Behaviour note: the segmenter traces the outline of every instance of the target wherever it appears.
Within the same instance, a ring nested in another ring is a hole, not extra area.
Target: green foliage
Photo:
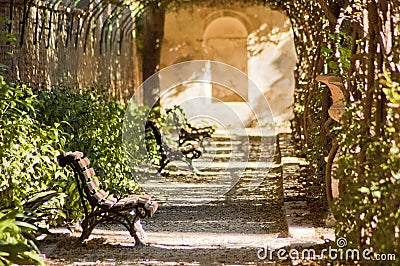
[[[23,217],[22,213],[17,209],[0,210],[0,265],[8,265],[12,264],[25,265],[45,265],[37,253],[37,249],[33,241],[26,238],[26,235],[30,235],[37,228],[29,223],[18,221],[16,217]]]
[[[86,90],[79,91],[63,87],[55,88],[50,91],[35,91],[25,86],[9,85],[0,75],[0,207],[9,209],[0,212],[0,264],[43,264],[35,249],[33,234],[39,231],[46,231],[49,226],[78,220],[82,217],[82,209],[78,192],[71,171],[60,167],[56,161],[56,156],[62,151],[69,150],[73,151],[78,150],[85,152],[94,166],[104,188],[117,195],[126,195],[138,189],[138,185],[133,179],[124,155],[122,140],[122,124],[125,112],[124,105],[110,99],[104,91]],[[134,118],[127,125],[135,132],[140,126],[140,119],[146,112],[140,109],[130,115]],[[137,147],[141,139],[139,134],[133,134],[132,147]],[[132,164],[137,164],[140,158],[136,159]]]
[[[60,171],[55,159],[59,149],[65,144],[65,136],[57,124],[49,125],[43,125],[34,117],[37,115],[33,105],[37,102],[37,97],[32,92],[32,90],[24,86],[9,86],[1,76],[0,78],[0,108],[1,112],[0,117],[0,156],[1,160],[0,169],[0,206],[6,208],[18,206],[22,205],[23,199],[35,192],[51,189],[61,192],[63,187],[61,182],[66,182],[68,178],[64,171]],[[56,216],[65,216],[65,214],[59,209]],[[61,202],[54,202],[54,207],[61,207]]]
[[[66,193],[68,197],[57,197],[45,204],[44,211],[53,215],[46,220],[48,224],[54,225],[64,221],[76,221],[82,217],[82,209],[78,192],[71,170],[58,166],[55,158],[61,151],[78,150],[83,151],[90,159],[102,183],[102,187],[119,196],[132,193],[138,189],[138,185],[133,179],[125,157],[122,142],[122,124],[125,112],[124,105],[110,99],[104,91],[90,90],[76,90],[64,87],[59,87],[49,91],[38,91],[34,93],[31,89],[24,86],[10,86],[1,78],[0,106],[1,114],[0,124],[1,128],[0,135],[0,206],[7,208],[20,206],[36,193],[49,190]],[[138,120],[133,120],[131,125],[134,129],[138,127]],[[139,137],[135,138],[132,145],[137,145]]]
[[[355,114],[356,106],[349,110],[348,115],[352,115],[352,123],[341,128],[340,133],[341,156],[339,162],[339,168],[336,174],[336,178],[340,178],[345,185],[344,192],[339,199],[336,205],[335,210],[339,223],[338,228],[338,234],[348,239],[350,244],[355,247],[372,247],[375,252],[395,253],[400,254],[400,228],[398,223],[400,216],[400,200],[399,196],[400,186],[400,158],[399,150],[400,146],[398,134],[400,128],[400,124],[388,121],[383,130],[383,135],[379,136],[374,134],[369,136],[363,135],[363,127],[359,126],[363,119]],[[360,163],[360,149],[363,145],[365,149],[365,161]]]
[[[112,193],[119,195],[126,195],[132,193],[138,189],[138,185],[131,177],[131,173],[126,160],[122,143],[123,122],[125,111],[125,105],[119,103],[115,100],[111,99],[105,90],[84,89],[79,91],[66,87],[61,86],[48,91],[38,92],[38,105],[35,107],[38,113],[38,120],[47,125],[55,123],[61,128],[66,135],[66,139],[63,150],[70,151],[83,151],[90,160],[96,171],[103,186]]]
[[[10,48],[6,46],[9,44],[16,41],[16,38],[12,32],[11,34],[8,30],[4,30],[1,26],[0,28],[0,45],[2,48],[3,49],[8,49]],[[2,17],[0,17],[0,25],[5,25],[9,23],[9,20],[7,20]],[[0,63],[0,71],[4,71],[8,69],[10,67],[2,63]],[[2,51],[1,55],[2,54],[10,54],[13,52],[9,51]]]
[[[37,226],[37,233],[49,233],[48,229],[51,222],[57,218],[57,214],[64,205],[64,201],[66,197],[65,193],[52,190],[46,191],[39,191],[34,193],[28,197],[22,202],[22,206],[24,215],[21,219],[23,221]]]
[[[316,176],[321,173],[325,163],[323,157],[327,155],[332,139],[340,144],[338,168],[334,167],[334,177],[339,178],[342,192],[338,200],[334,204],[335,216],[338,220],[337,237],[346,237],[351,247],[372,248],[374,252],[396,253],[398,266],[400,250],[400,201],[399,197],[400,149],[400,95],[398,66],[400,43],[398,33],[399,1],[394,1],[366,3],[354,1],[304,1],[268,1],[269,3],[286,11],[292,23],[298,61],[295,74],[296,80],[294,113],[295,117],[293,125],[299,141],[305,151]],[[320,129],[324,126],[321,122],[323,115],[321,102],[317,100],[323,94],[315,87],[315,77],[323,73],[333,73],[345,82],[345,102],[347,110],[342,123],[325,135]],[[335,19],[332,15],[332,11],[337,11]],[[384,80],[378,81],[384,75]],[[327,134],[329,138],[323,139]]]
[[[324,56],[325,64],[327,64],[329,71],[333,73],[337,76],[341,76],[341,71],[343,71],[343,75],[347,76],[349,72],[351,52],[350,45],[352,38],[343,32],[339,32],[338,37],[334,34],[328,34],[328,38],[331,42],[336,43],[339,54],[339,58],[336,58],[335,53],[335,47],[331,44],[321,48],[323,56]]]
[[[47,229],[49,222],[53,216],[50,211],[58,211],[53,206],[53,202],[65,196],[64,193],[59,193],[55,191],[44,191],[35,193],[26,200],[22,202],[22,208],[4,209],[0,211],[0,265],[17,264],[38,264],[42,265],[43,262],[37,253],[39,252],[34,242],[35,240],[35,235],[39,233],[49,233]]]
[[[325,169],[325,164],[324,157],[320,155],[323,154],[323,150],[320,135],[320,127],[313,127],[309,132],[309,140],[310,144],[307,150],[306,155],[307,160],[310,162],[310,168],[314,170],[309,172],[309,180],[312,180],[313,184],[309,191],[308,197],[313,198],[321,197],[322,199],[325,195],[325,181],[324,177]]]
[[[344,185],[344,191],[335,206],[335,212],[339,222],[337,230],[339,235],[347,238],[351,246],[356,247],[371,248],[377,253],[400,254],[400,227],[399,223],[400,215],[400,141],[399,137],[400,127],[399,119],[400,115],[399,109],[400,99],[398,95],[400,88],[399,84],[390,80],[389,76],[385,74],[386,78],[380,83],[387,87],[383,89],[391,105],[387,110],[387,115],[381,128],[373,122],[369,128],[365,123],[363,112],[364,107],[356,103],[350,104],[343,120],[350,121],[344,124],[339,130],[339,143],[341,147],[341,154],[339,162],[339,167],[335,174],[335,178],[340,178]],[[383,133],[377,135],[378,130]]]
[[[146,154],[145,135],[145,125],[147,120],[149,116],[149,108],[145,106],[138,106],[137,103],[132,103],[127,106],[124,119],[122,136],[123,138],[123,146],[127,160],[127,164],[132,171],[132,175],[136,178],[141,176],[141,175],[145,174],[145,169],[142,167],[147,158]]]
[[[397,110],[400,106],[400,86],[399,82],[395,82],[391,80],[390,76],[386,73],[384,73],[384,79],[381,79],[380,82],[386,88],[383,88],[383,91],[386,95],[389,101],[392,105],[390,110],[395,111],[393,110]],[[394,115],[390,115],[389,118],[392,119]]]

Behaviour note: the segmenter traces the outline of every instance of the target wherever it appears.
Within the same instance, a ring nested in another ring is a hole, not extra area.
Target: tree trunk
[[[163,39],[164,31],[164,25],[165,13],[163,9],[159,9],[148,7],[144,15],[144,31],[143,54],[142,76],[143,80],[143,93],[144,103],[150,107],[159,106],[159,101],[160,87],[159,78],[157,75],[147,82],[146,81],[148,78],[159,71],[160,63],[161,44]]]

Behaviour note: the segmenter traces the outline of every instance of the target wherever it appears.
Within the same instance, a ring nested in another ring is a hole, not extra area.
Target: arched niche
[[[247,54],[247,44],[248,30],[242,21],[237,18],[231,16],[217,17],[209,23],[206,27],[203,34],[203,44],[211,50],[212,50],[212,58],[209,59],[230,65],[238,69],[247,74],[248,55]],[[225,102],[239,102],[246,101],[248,96],[248,83],[239,84],[238,82],[239,78],[231,77],[232,82],[232,86],[228,88],[223,87],[213,84],[212,89],[212,97]],[[211,69],[211,75],[223,75],[226,73],[218,73]]]

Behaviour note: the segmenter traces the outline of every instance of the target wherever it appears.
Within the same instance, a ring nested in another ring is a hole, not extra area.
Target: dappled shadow
[[[278,233],[287,230],[285,219],[285,214],[281,204],[276,204],[263,200],[257,200],[253,201],[247,200],[242,200],[239,202],[234,203],[227,201],[221,201],[199,206],[170,206],[160,207],[156,215],[150,220],[144,222],[146,227],[154,231],[192,232],[225,233],[253,233],[257,234]]]
[[[66,265],[70,264],[91,265],[119,264],[126,265],[144,264],[151,265],[174,265],[178,264],[203,265],[215,265],[228,264],[253,265],[263,263],[257,257],[257,252],[258,248],[198,248],[185,245],[155,245],[134,247],[132,243],[106,243],[106,238],[98,238],[87,241],[84,246],[77,246],[76,243],[77,238],[66,235],[57,237],[58,245],[49,256],[46,262],[47,265]],[[291,265],[289,261],[285,262],[280,262],[280,265]]]
[[[147,233],[149,246],[135,247],[133,241],[126,230],[117,225],[103,225],[94,230],[92,237],[83,247],[75,244],[77,232],[71,237],[66,236],[52,244],[43,244],[53,248],[47,253],[51,263],[62,265],[75,263],[90,264],[126,264],[175,265],[181,263],[185,265],[219,265],[224,264],[257,265],[263,262],[257,258],[257,250],[270,242],[282,247],[292,240],[287,239],[288,231],[283,204],[284,199],[282,175],[282,169],[278,164],[267,171],[265,161],[273,159],[275,150],[272,139],[266,139],[266,145],[262,146],[261,138],[252,136],[245,141],[236,136],[235,145],[229,145],[229,139],[216,137],[215,153],[219,159],[219,163],[228,160],[247,149],[250,157],[244,158],[240,155],[230,169],[225,169],[219,165],[210,166],[203,170],[204,175],[196,176],[179,169],[172,164],[167,167],[163,173],[164,177],[176,185],[169,187],[158,187],[158,191],[149,193],[160,203],[157,213],[150,219],[143,220],[143,225]],[[210,180],[236,172],[236,167],[243,167],[238,163],[244,163],[243,172],[237,182],[223,194],[210,194],[210,202],[202,204],[196,204],[192,197],[204,198],[198,187],[188,190],[182,190],[175,184],[197,184],[210,190]],[[199,161],[216,159],[206,153]],[[189,195],[188,200],[177,200]],[[246,160],[252,162],[246,165]],[[169,188],[171,193],[165,193]],[[257,160],[263,163],[256,164]]]

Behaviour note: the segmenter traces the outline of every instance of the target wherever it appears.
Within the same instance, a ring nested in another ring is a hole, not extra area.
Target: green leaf
[[[377,198],[381,198],[381,191],[373,191],[372,194],[373,197]]]
[[[392,176],[397,180],[400,180],[400,172],[398,173],[396,173],[392,172]]]
[[[15,224],[21,228],[25,228],[35,230],[37,230],[37,227],[29,223],[21,221],[15,221]]]
[[[4,252],[6,252],[10,254],[26,252],[31,250],[30,246],[24,243],[20,243],[22,242],[15,244],[6,244],[0,243],[0,250]]]

